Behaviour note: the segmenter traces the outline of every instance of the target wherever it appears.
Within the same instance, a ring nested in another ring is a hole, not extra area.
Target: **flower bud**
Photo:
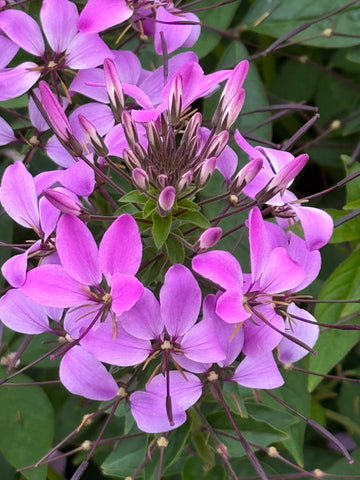
[[[104,61],[104,69],[105,83],[110,103],[111,108],[117,121],[121,121],[121,114],[125,108],[125,104],[123,90],[116,67],[114,63],[111,59],[107,58]]]
[[[203,186],[205,185],[212,175],[213,174],[216,167],[216,157],[212,157],[207,159],[201,164],[199,171],[199,174],[197,180],[198,185],[202,187]]]
[[[39,84],[39,88],[41,99],[42,104],[51,126],[56,134],[63,142],[68,143],[72,136],[71,128],[68,120],[60,104],[55,96],[46,82],[42,81]]]
[[[217,243],[220,239],[222,235],[222,229],[219,227],[210,227],[202,233],[197,242],[195,243],[194,248],[196,251],[201,253],[207,250],[217,244]]]
[[[217,157],[220,155],[227,145],[229,137],[229,135],[228,131],[224,130],[223,130],[212,139],[208,148],[207,153],[207,157]]]
[[[179,123],[181,115],[182,107],[182,100],[183,82],[182,78],[180,74],[176,74],[173,79],[170,88],[169,97],[169,101],[168,114],[169,124],[175,126]]]
[[[139,168],[135,168],[132,172],[132,178],[138,190],[143,191],[147,191],[149,187],[149,178],[147,174],[143,169]]]
[[[121,123],[123,127],[124,133],[129,146],[133,148],[134,144],[138,142],[138,134],[137,130],[136,125],[128,111],[124,110],[122,113],[121,118]]]
[[[261,169],[263,165],[263,160],[259,158],[251,161],[240,170],[234,179],[230,184],[229,190],[231,194],[239,195],[244,187],[248,184],[254,179]]]
[[[193,175],[194,175],[192,170],[189,170],[183,174],[178,182],[177,187],[177,191],[179,192],[183,191],[187,189],[191,183],[193,179]]]
[[[160,188],[164,189],[168,184],[168,176],[164,174],[161,174],[156,177],[157,182],[160,187]]]
[[[158,198],[158,211],[161,216],[166,216],[171,210],[173,208],[176,196],[176,192],[174,187],[172,186],[166,186],[161,192]]]
[[[43,191],[44,197],[54,206],[62,212],[79,217],[84,213],[84,209],[82,205],[73,197],[76,197],[65,189],[47,189]]]
[[[101,157],[104,157],[108,155],[109,151],[105,144],[103,139],[97,131],[94,125],[83,115],[79,113],[78,118],[80,126],[84,133],[87,140],[92,146],[96,154]]]
[[[123,158],[125,163],[126,163],[130,170],[134,169],[135,168],[141,167],[141,164],[138,159],[134,152],[130,149],[124,149],[123,152]]]

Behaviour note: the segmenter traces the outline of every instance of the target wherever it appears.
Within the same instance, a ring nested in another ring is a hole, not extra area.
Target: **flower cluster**
[[[79,15],[76,4],[68,0],[42,0],[39,24],[20,8],[5,8],[0,12],[0,100],[9,100],[29,92],[27,125],[12,129],[5,119],[0,118],[0,144],[21,147],[24,155],[6,168],[1,181],[0,199],[3,209],[17,224],[35,232],[1,267],[9,287],[0,300],[0,320],[10,329],[30,335],[47,332],[61,340],[51,355],[61,358],[59,374],[62,384],[72,393],[94,400],[118,399],[128,403],[139,429],[153,434],[175,429],[186,421],[186,411],[204,395],[229,381],[254,389],[273,389],[284,384],[278,365],[296,362],[313,349],[320,331],[313,315],[297,305],[303,301],[301,291],[317,278],[321,264],[319,249],[327,243],[334,229],[330,215],[319,209],[305,206],[288,188],[309,159],[306,153],[295,157],[291,153],[267,147],[250,145],[239,131],[235,132],[236,151],[228,144],[245,99],[244,83],[250,65],[245,59],[232,69],[205,74],[195,53],[187,51],[167,57],[179,47],[192,47],[201,32],[197,15],[181,10],[170,1],[89,0]],[[155,52],[162,56],[163,64],[152,71],[143,68],[137,55],[127,50],[111,50],[98,33],[125,22],[143,40],[153,36]],[[250,270],[243,274],[243,261],[225,249],[211,250],[222,238],[221,220],[229,213],[246,212],[246,222],[232,227],[244,230],[243,244],[249,246]],[[222,191],[219,201],[225,202],[224,214],[210,223],[202,206],[202,190],[222,175]],[[206,120],[197,108],[203,98],[213,95],[226,81],[212,118]],[[33,177],[27,166],[36,164],[39,151],[47,154],[48,169]],[[29,60],[16,65],[16,54],[20,48],[29,54]],[[146,275],[154,261],[159,267],[155,274]],[[238,155],[248,160],[240,169]]]

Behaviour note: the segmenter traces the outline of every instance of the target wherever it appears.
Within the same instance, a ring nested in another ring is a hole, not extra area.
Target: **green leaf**
[[[214,27],[215,29],[226,30],[230,24],[238,7],[240,2],[239,1],[230,3],[227,5],[219,6],[202,11],[196,12],[197,15],[203,25],[201,34],[198,40],[192,48],[195,53],[201,58],[202,58],[212,51],[221,40],[221,35],[215,32],[210,29],[206,29],[206,26]],[[202,2],[200,7],[204,7],[214,5],[214,0],[207,0]]]
[[[184,261],[185,254],[184,247],[177,239],[172,236],[169,236],[166,241],[166,246],[169,259],[172,264],[180,263],[181,265]]]
[[[155,201],[151,199],[149,199],[146,203],[143,210],[143,217],[146,218],[150,217],[153,213],[156,208],[156,204],[157,205]]]
[[[185,464],[184,467],[182,474],[182,479],[185,480],[205,480],[205,477],[204,464],[201,459],[201,458],[195,456],[188,459]]]
[[[358,216],[336,227],[332,236],[329,243],[337,243],[349,241],[356,240],[360,238],[360,217]],[[334,221],[339,219],[346,215],[344,211],[332,209],[327,209],[327,211],[332,217]]]
[[[359,333],[356,331],[350,331],[340,334],[337,330],[329,329],[321,333],[321,334],[315,347],[318,352],[318,356],[310,356],[309,369],[313,371],[325,374],[344,357],[349,350],[356,344],[359,339]],[[319,297],[321,299],[337,300],[356,299],[360,298],[360,249],[350,255],[335,271],[324,285]],[[321,303],[316,306],[315,313],[315,317],[318,321],[331,324],[338,322],[348,315],[360,310],[360,304],[328,303]],[[321,380],[321,377],[315,376],[309,376],[308,388],[311,392]],[[360,321],[352,320],[352,323]]]
[[[277,0],[274,2],[267,0],[256,0],[252,5],[248,11],[243,21],[245,27],[250,30],[277,38],[281,37],[296,28],[305,23],[318,18],[346,4],[343,0],[303,0],[300,2],[297,0]],[[360,8],[357,3],[335,15],[316,23],[290,39],[291,41],[324,48],[341,48],[360,44],[360,40],[357,36],[360,19]],[[331,29],[331,31],[344,32],[350,35],[345,37],[339,36],[330,36],[323,35],[324,29]],[[352,32],[356,37],[351,37]]]
[[[350,204],[353,202],[358,202],[360,197],[360,176],[354,179],[346,184],[346,205]],[[360,167],[358,161],[351,165],[352,159],[347,155],[341,155],[341,159],[345,165],[346,177],[359,171]]]
[[[148,199],[148,198],[145,194],[140,192],[137,190],[133,190],[120,197],[119,202],[124,203],[134,203],[145,204]]]
[[[16,468],[19,468],[36,463],[51,448],[54,428],[54,416],[52,407],[44,391],[39,386],[13,387],[7,384],[0,387],[0,449],[6,460]],[[23,471],[23,475],[29,480],[46,480],[47,466],[40,467]],[[24,375],[16,376],[16,382],[31,382],[30,378]],[[5,375],[4,369],[0,372]]]
[[[176,216],[176,219],[181,221],[184,223],[189,223],[200,227],[205,229],[209,228],[210,224],[208,219],[202,214],[200,212],[194,211],[188,211]]]
[[[152,217],[153,223],[152,232],[155,244],[158,249],[162,247],[168,237],[171,228],[172,220],[172,215],[168,214],[165,218],[161,216],[155,211]]]
[[[146,457],[147,439],[147,435],[131,437],[117,443],[113,451],[106,459],[101,466],[102,470],[105,475],[113,476],[118,478],[122,478],[127,476],[131,476],[137,468]]]

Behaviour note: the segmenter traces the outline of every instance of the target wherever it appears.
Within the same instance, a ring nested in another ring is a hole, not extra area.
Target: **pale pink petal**
[[[166,409],[166,401],[164,397],[161,397],[153,393],[137,391],[130,396],[130,404],[133,415],[139,429],[145,432],[152,433],[159,433],[172,430],[186,422],[186,414],[183,408],[172,402],[172,406],[173,424],[170,424]]]
[[[47,331],[51,331],[47,315],[45,308],[24,295],[18,290],[12,289],[0,298],[0,317],[2,322],[9,328],[20,333],[31,334],[39,334]]]
[[[87,34],[97,32],[99,32],[115,25],[123,22],[132,16],[133,10],[129,8],[124,0],[89,0],[81,13],[79,18],[78,27],[80,31]]]
[[[57,250],[61,261],[65,269],[73,278],[86,285],[98,285],[101,281],[102,277],[99,266],[98,253],[98,249],[95,241],[90,231],[80,219],[72,215],[64,214],[58,223],[56,239]]]
[[[94,400],[110,400],[118,393],[118,387],[115,381],[111,375],[101,363],[90,353],[80,346],[75,345],[65,354],[61,361],[59,373],[61,382],[70,392]]]
[[[181,340],[181,347],[186,357],[194,361],[199,362],[214,363],[225,359],[225,354],[217,338],[217,333],[210,319],[204,319],[190,328]],[[176,362],[177,355],[173,354]]]
[[[316,322],[316,319],[307,311],[298,307],[293,303],[291,303],[288,308],[288,313],[300,318],[300,319],[294,318],[286,321],[286,332],[298,339],[311,348],[315,345],[319,335],[319,327],[315,324],[300,320],[302,318],[311,322]],[[281,341],[278,347],[278,357],[281,362],[286,363],[293,363],[299,360],[309,353],[307,350],[289,339],[284,337]]]
[[[225,359],[217,362],[222,367],[227,366],[232,364],[234,360],[236,360],[242,349],[244,341],[244,329],[240,328],[235,334],[235,327],[234,325],[224,321],[221,317],[216,314],[216,306],[218,295],[207,295],[204,301],[203,307],[204,319],[211,319],[215,330],[217,334],[217,338],[226,356]]]
[[[187,268],[182,265],[176,264],[169,268],[165,276],[164,284],[160,292],[160,296],[161,314],[167,331],[172,337],[177,337],[187,332],[191,326],[195,324],[199,314],[201,305],[201,291],[192,273]]]
[[[202,384],[198,377],[192,374],[187,372],[183,374],[178,371],[169,371],[169,377],[170,393],[172,398],[177,404],[185,410],[194,405],[201,395],[202,391]],[[146,391],[153,394],[165,397],[166,395],[166,384],[167,380],[165,375],[159,374],[161,375],[156,375],[146,387]]]
[[[78,31],[77,26],[78,17],[79,17],[76,5],[70,1],[64,0],[44,0],[40,12],[40,16],[42,27],[51,48],[55,53],[60,53],[66,50],[69,44]]]
[[[243,294],[242,289],[238,288],[234,288],[224,292],[219,298],[216,305],[216,314],[220,316],[224,321],[229,323],[234,324],[240,323],[247,319],[250,315],[248,311],[244,308],[243,303]]]
[[[3,101],[18,97],[29,90],[39,78],[41,74],[38,70],[32,70],[38,66],[32,62],[25,62],[13,68],[5,68],[0,71],[0,101]],[[6,11],[10,13],[10,10]]]
[[[204,277],[209,279],[215,283],[226,289],[234,288],[242,286],[242,271],[238,262],[234,256],[228,252],[219,250],[216,250],[195,256],[192,262],[192,269]]]
[[[254,357],[246,357],[239,365],[236,370],[232,380],[243,386],[250,388],[271,389],[280,387],[284,382],[282,377],[274,360],[272,353],[268,353]]]
[[[41,57],[44,53],[45,47],[43,37],[40,28],[34,19],[24,12],[19,10],[11,9],[0,12],[0,29],[5,33],[7,37],[28,52]]]
[[[71,84],[69,88],[70,93],[77,92],[82,94],[92,99],[107,104],[109,101],[105,85],[104,71],[98,67],[93,69],[83,69],[78,72]]]
[[[85,35],[79,32],[72,40],[67,49],[66,64],[73,69],[87,69],[96,67],[102,64],[105,58],[112,58],[112,54],[111,51],[103,41],[98,34]]]
[[[0,146],[5,145],[13,141],[16,141],[16,138],[12,129],[8,123],[2,118],[0,116]]]
[[[142,295],[144,288],[140,281],[133,276],[117,273],[112,276],[111,283],[112,307],[113,311],[118,315],[120,315],[133,307]]]
[[[3,68],[7,66],[14,57],[16,54],[19,48],[17,44],[8,39],[4,36],[0,34],[0,68]]]
[[[39,231],[39,218],[38,201],[35,188],[34,180],[32,176],[28,171],[22,162],[18,161],[6,168],[3,175],[0,190],[0,200],[5,211],[19,224],[27,228],[32,228]]]
[[[292,259],[296,262],[301,266],[305,273],[305,277],[301,283],[296,286],[296,292],[301,290],[313,282],[317,277],[320,271],[321,265],[321,256],[319,251],[315,250],[311,251],[307,248],[306,243],[303,239],[299,237],[292,232],[288,232],[289,243],[287,249]]]
[[[62,266],[50,264],[41,266],[29,271],[26,278],[26,282],[20,287],[20,291],[42,305],[64,308],[90,303],[91,299],[90,294],[85,291],[84,286],[68,275]]]
[[[135,275],[139,268],[142,256],[142,243],[138,227],[136,222],[132,216],[128,214],[124,214],[114,221],[105,233],[99,247],[99,259],[101,270],[109,280],[116,273]]]
[[[327,244],[332,235],[334,227],[333,221],[330,215],[326,212],[320,209],[311,207],[305,207],[297,204],[293,204],[292,207],[301,223],[304,233],[305,243],[310,251],[317,250]]]
[[[164,324],[160,312],[160,307],[159,303],[152,292],[145,288],[142,295],[135,305],[128,311],[122,314],[120,318],[121,324],[126,331],[137,338],[148,340],[155,339],[159,339],[164,327]]]
[[[80,343],[91,353],[100,361],[114,365],[123,366],[129,366],[136,365],[144,361],[152,351],[151,345],[150,341],[142,340],[129,335],[118,323],[115,326],[110,318],[101,324],[99,324],[83,337]]]
[[[251,319],[245,321],[241,328],[244,330],[244,340],[243,351],[245,355],[252,356],[257,356],[273,350],[279,343],[283,337],[281,333],[285,329],[283,317],[275,313],[273,307],[270,305],[258,305],[255,309],[259,314],[258,316],[253,314]],[[266,321],[262,320],[265,318]]]

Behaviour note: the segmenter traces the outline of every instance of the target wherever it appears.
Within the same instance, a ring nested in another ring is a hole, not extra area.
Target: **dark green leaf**
[[[148,199],[148,198],[145,194],[138,191],[139,190],[134,190],[130,192],[129,192],[121,197],[120,196],[119,202],[124,203],[134,203],[145,204]]]
[[[208,220],[204,215],[199,212],[195,211],[187,211],[175,217],[177,218],[175,219],[179,220],[184,223],[189,223],[200,227],[205,229],[209,227],[210,225],[209,221]]]
[[[36,463],[52,446],[54,426],[54,418],[52,406],[43,390],[37,386],[15,387],[3,385],[0,389],[0,449],[7,461],[17,468],[22,467]],[[29,480],[46,480],[47,466],[42,466],[35,469],[24,470],[23,475]],[[24,375],[16,376],[16,382],[31,382],[30,378]],[[2,370],[2,377],[6,373]]]
[[[169,260],[173,264],[179,263],[183,263],[184,261],[185,254],[184,247],[177,239],[170,235],[167,239],[166,242],[167,251]]]
[[[358,216],[336,227],[332,236],[330,240],[331,243],[338,243],[348,241],[356,240],[360,238],[360,217]],[[340,210],[330,209],[326,210],[332,217],[334,221],[340,219],[347,213]]]
[[[147,435],[144,435],[128,438],[117,443],[112,453],[107,458],[101,467],[105,475],[115,476],[113,477],[121,478],[132,475],[146,457]]]
[[[152,232],[155,244],[158,249],[162,247],[169,235],[172,223],[172,215],[168,214],[165,218],[161,216],[155,211],[152,217],[153,223]]]

